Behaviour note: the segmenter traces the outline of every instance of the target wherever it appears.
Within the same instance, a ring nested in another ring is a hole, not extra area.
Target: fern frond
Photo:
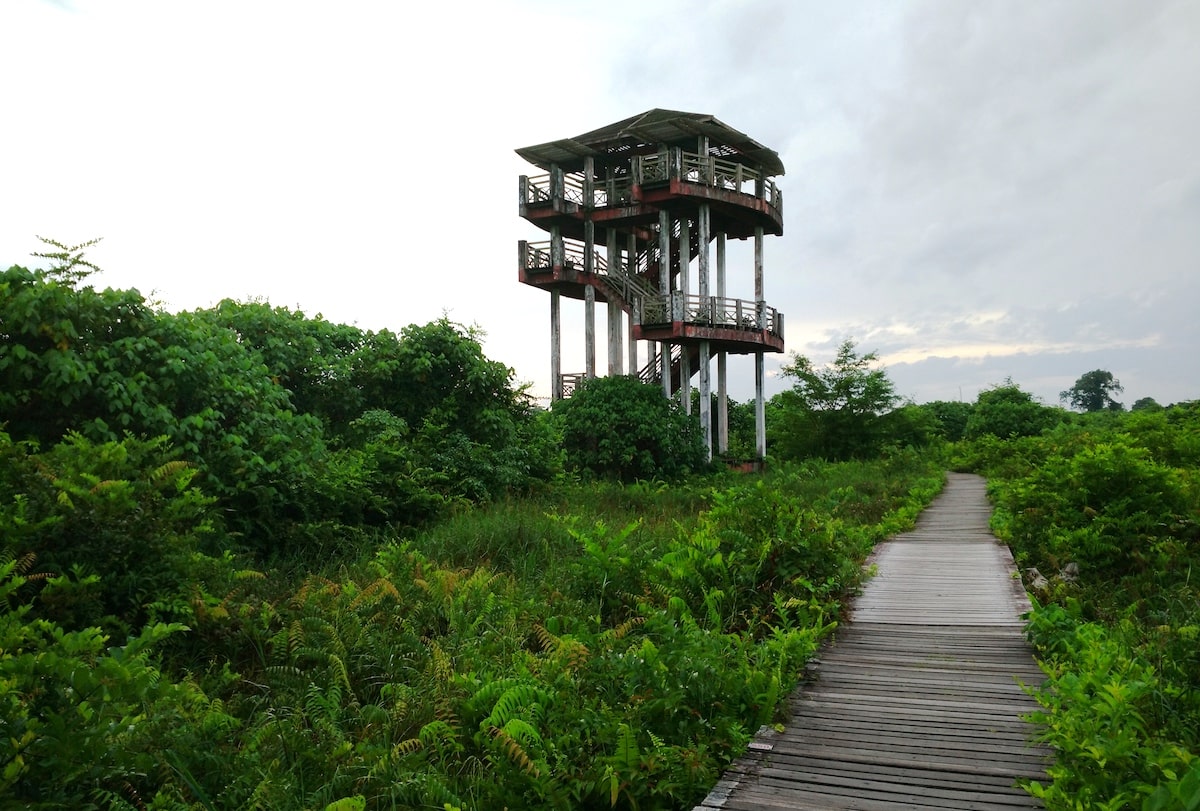
[[[424,745],[419,738],[410,738],[396,744],[392,747],[391,754],[392,758],[398,759],[412,753],[423,749]]]
[[[194,470],[193,466],[188,462],[180,460],[173,460],[165,463],[152,471],[149,477],[149,481],[154,484],[160,484],[169,479],[173,479],[181,472],[190,470]]]
[[[534,627],[533,633],[543,651],[552,652],[558,649],[560,642],[559,638],[549,631],[542,625],[539,624]]]
[[[540,772],[537,766],[527,753],[519,741],[503,729],[498,727],[493,727],[490,734],[498,743],[501,751],[509,761],[520,769],[536,778],[540,776]]]
[[[613,628],[607,630],[599,636],[604,641],[618,641],[622,639],[634,629],[642,626],[645,622],[645,617],[633,617]]]
[[[350,608],[354,609],[367,600],[374,602],[382,596],[389,596],[398,601],[401,599],[399,592],[391,581],[384,577],[379,577],[360,592],[350,603]]]
[[[350,695],[352,704],[357,704],[358,700],[354,692],[349,679],[348,670],[342,658],[334,654],[330,654],[329,660],[335,674],[341,681],[345,688],[346,692]]]
[[[628,723],[620,723],[618,729],[619,730],[616,750],[613,757],[613,765],[625,773],[631,773],[637,770],[640,764],[640,752],[637,742],[636,735]]]
[[[453,663],[450,658],[441,648],[435,640],[429,643],[430,659],[429,671],[439,686],[443,688],[451,683],[454,673]]]

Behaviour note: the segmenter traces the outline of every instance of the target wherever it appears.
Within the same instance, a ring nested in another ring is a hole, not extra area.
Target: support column
[[[584,291],[585,311],[585,377],[590,380],[596,376],[595,304],[595,289],[592,283],[595,270],[595,233],[594,222],[586,218],[583,223],[584,238],[583,259],[583,270],[586,282]]]
[[[584,290],[585,296],[584,300],[585,306],[585,379],[593,379],[596,375],[596,347],[595,324],[595,290],[593,286],[587,285]]]
[[[690,220],[685,217],[680,219],[678,274],[678,289],[682,296],[683,320],[687,322],[688,306],[688,297],[690,293]],[[679,389],[681,404],[686,414],[692,415],[691,395],[692,389],[691,381],[692,373],[690,353],[687,346],[681,346],[680,359],[680,385]]]
[[[755,355],[756,398],[755,405],[756,437],[756,456],[761,460],[765,460],[766,452],[765,421],[765,377],[764,354],[760,349]],[[763,228],[760,226],[755,228],[754,251],[755,292],[758,325],[759,329],[766,329],[763,269]]]
[[[756,388],[755,411],[756,435],[756,457],[760,460],[765,460],[766,452],[765,419],[765,374],[764,355],[763,351],[756,351],[755,356],[755,384]]]
[[[551,315],[550,319],[551,327],[550,343],[551,363],[551,398],[552,402],[563,399],[563,390],[561,366],[561,295],[559,291],[551,290]]]
[[[659,294],[668,310],[670,306],[670,268],[671,246],[671,222],[669,212],[661,210],[659,214]],[[664,342],[659,342],[659,354],[661,381],[664,393],[667,398],[671,398],[671,354],[670,345]]]
[[[729,452],[727,374],[727,352],[721,349],[717,356],[717,450],[721,455]],[[718,231],[716,237],[716,295],[722,306],[726,295],[726,235],[724,231]]]
[[[623,374],[623,359],[622,308],[610,295],[607,306],[608,330],[608,376],[618,376]],[[616,276],[620,271],[620,260],[617,244],[617,232],[613,229],[606,229],[607,267],[610,276]]]
[[[628,370],[630,375],[637,375],[639,372],[637,344],[634,334],[634,328],[640,315],[641,301],[635,296],[635,300],[630,302],[630,307],[628,315]],[[626,251],[626,272],[631,279],[637,276],[637,238],[635,234],[629,233]]]
[[[754,245],[754,271],[755,299],[760,315],[763,310],[762,305],[765,301],[763,263],[763,241],[764,233],[762,227],[755,227]],[[760,317],[759,329],[766,328]]]
[[[713,322],[712,302],[710,296],[709,272],[711,215],[709,204],[700,204],[697,221],[698,261],[698,294],[700,298],[702,312],[707,312],[709,324]],[[701,433],[706,449],[707,460],[712,461],[713,436],[711,408],[711,372],[710,368],[711,352],[710,342],[706,340],[700,343],[699,366],[699,383],[700,393],[699,416],[701,424]]]

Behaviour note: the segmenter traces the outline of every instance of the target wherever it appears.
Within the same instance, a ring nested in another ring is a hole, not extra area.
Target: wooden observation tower
[[[782,194],[771,178],[785,173],[778,154],[709,115],[656,109],[584,134],[515,150],[545,174],[520,177],[520,216],[549,234],[549,240],[519,242],[519,281],[551,292],[551,375],[553,400],[568,396],[579,381],[596,375],[595,302],[608,304],[608,375],[631,374],[662,385],[666,397],[677,396],[690,411],[692,378],[698,376],[700,423],[710,455],[713,449],[711,402],[711,364],[716,357],[717,452],[728,450],[726,363],[728,353],[755,355],[757,456],[765,457],[764,396],[764,352],[783,352],[783,315],[766,303],[764,295],[763,241],[766,234],[782,235]],[[561,362],[561,296],[585,302],[585,372],[564,374]],[[726,239],[753,240],[753,299],[730,298],[727,291]],[[639,367],[637,341],[649,342],[646,365]]]

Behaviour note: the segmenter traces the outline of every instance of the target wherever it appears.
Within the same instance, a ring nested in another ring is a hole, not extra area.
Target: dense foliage
[[[367,332],[259,303],[223,302],[213,309],[174,314],[151,308],[137,291],[98,290],[89,285],[78,255],[67,252],[51,270],[8,269],[0,274],[0,423],[14,439],[50,445],[72,432],[95,443],[116,442],[124,437],[163,438],[166,453],[197,468],[196,486],[219,501],[227,528],[246,547],[268,555],[327,536],[330,524],[417,525],[459,503],[486,501],[554,476],[560,465],[555,435],[512,383],[512,370],[483,356],[478,333],[445,320],[407,328],[400,334]]]
[[[1085,412],[1092,412],[1104,410],[1121,411],[1125,407],[1112,396],[1123,392],[1123,387],[1110,371],[1102,370],[1093,370],[1082,375],[1071,388],[1060,393],[1060,400],[1072,407]]]
[[[677,405],[663,396],[661,387],[644,383],[635,377],[615,376],[585,380],[570,397],[554,403],[554,412],[560,424],[563,444],[570,467],[581,472],[628,482],[640,479],[676,479],[688,473],[702,470],[707,462],[698,424]]]
[[[781,371],[784,376],[795,380],[794,386],[771,399],[768,423],[770,451],[786,458],[817,458],[840,460],[875,457],[889,440],[888,421],[885,417],[900,400],[884,369],[872,367],[878,359],[874,353],[858,354],[853,341],[848,339],[841,344],[833,363],[820,368],[807,357],[794,354]]]
[[[940,468],[909,455],[874,464],[809,466],[777,471],[769,478],[677,485],[561,485],[539,497],[467,511],[408,539],[395,538],[309,574],[248,569],[231,554],[206,555],[208,500],[190,482],[195,470],[181,463],[159,464],[159,443],[129,439],[99,445],[75,437],[44,452],[3,439],[0,469],[3,549],[0,678],[2,792],[9,801],[34,807],[259,808],[366,807],[681,808],[698,799],[759,725],[774,722],[776,711],[821,638],[835,625],[842,599],[860,577],[860,561],[880,536],[906,527],[940,485]],[[103,528],[102,559],[71,560],[64,539],[81,539]]]
[[[1126,414],[1096,413],[1061,422],[1043,434],[1002,440],[989,434],[964,447],[964,463],[987,475],[996,505],[996,529],[1011,545],[1039,604],[1030,617],[1029,636],[1040,652],[1048,681],[1036,694],[1044,709],[1037,717],[1044,738],[1058,753],[1048,783],[1030,786],[1050,809],[1200,809],[1200,582],[1195,575],[1200,568],[1200,408],[1192,403]]]
[[[173,809],[558,808],[689,809],[761,725],[773,723],[786,695],[861,578],[861,562],[876,540],[907,527],[941,485],[941,442],[957,442],[959,464],[989,476],[998,532],[1011,543],[1039,603],[1028,624],[1048,678],[1038,693],[1042,735],[1059,753],[1048,782],[1029,786],[1051,808],[1200,808],[1200,463],[1200,407],[1149,403],[1076,415],[1042,405],[1009,380],[972,403],[899,404],[884,373],[846,342],[830,368],[794,359],[795,388],[770,404],[781,457],[764,477],[686,476],[705,466],[695,427],[658,392],[627,377],[592,381],[550,413],[533,409],[504,366],[484,357],[478,332],[446,321],[375,334],[253,301],[170,315],[132,291],[95,290],[80,250],[53,243],[51,270],[11,268],[0,275],[0,806],[34,808]],[[749,407],[732,408],[734,444],[753,440]]]
[[[154,308],[135,291],[97,290],[77,249],[60,246],[51,270],[8,269],[0,279],[0,805],[36,808],[659,808],[689,807],[778,708],[860,577],[860,562],[877,538],[905,527],[941,484],[937,462],[901,452],[871,463],[780,467],[768,479],[716,478],[659,483],[705,466],[695,429],[657,390],[627,379],[594,382],[553,413],[536,411],[511,383],[511,370],[484,357],[477,333],[444,320],[394,333],[369,333],[259,302],[222,302],[214,308],[173,315]],[[563,475],[562,436],[578,470],[642,482],[576,484]]]

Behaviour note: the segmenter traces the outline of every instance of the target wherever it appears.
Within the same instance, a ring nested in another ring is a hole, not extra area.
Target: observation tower
[[[515,150],[543,174],[520,176],[519,215],[548,234],[548,240],[519,242],[519,281],[549,291],[552,400],[568,397],[580,380],[596,376],[595,303],[607,304],[608,375],[630,374],[661,385],[666,397],[677,397],[690,413],[693,377],[699,389],[699,419],[710,457],[714,450],[711,361],[716,357],[716,451],[728,451],[727,354],[752,354],[755,359],[756,456],[765,458],[764,353],[784,351],[784,315],[767,304],[764,293],[763,241],[766,234],[782,235],[782,194],[772,178],[785,173],[778,154],[710,115],[655,109],[581,135]],[[584,372],[563,372],[561,355],[562,297],[584,301]],[[729,297],[726,246],[728,239],[753,240],[753,298]],[[646,364],[639,366],[638,342],[646,342]]]

